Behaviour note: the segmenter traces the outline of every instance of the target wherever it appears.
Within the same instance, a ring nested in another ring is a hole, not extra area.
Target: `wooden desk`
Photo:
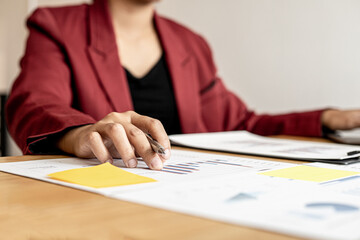
[[[173,240],[204,239],[209,240],[244,239],[248,240],[265,239],[283,240],[300,239],[293,237],[251,228],[228,224],[191,216],[109,198],[95,194],[58,185],[0,172],[0,239],[54,240],[117,239],[115,240],[160,239]],[[8,162],[65,157],[63,156],[21,156],[17,157],[0,157],[0,163]],[[295,162],[293,161],[272,159],[278,161]],[[258,159],[266,159],[258,157],[251,157]],[[242,156],[232,154],[227,155]]]

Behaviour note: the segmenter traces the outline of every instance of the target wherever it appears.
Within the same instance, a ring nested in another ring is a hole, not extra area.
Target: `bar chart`
[[[164,172],[176,174],[188,174],[193,173],[199,171],[204,166],[227,166],[247,168],[253,168],[252,166],[248,166],[243,164],[241,164],[227,160],[219,159],[215,159],[211,160],[200,161],[184,162],[186,163],[169,164],[165,165],[161,172]]]

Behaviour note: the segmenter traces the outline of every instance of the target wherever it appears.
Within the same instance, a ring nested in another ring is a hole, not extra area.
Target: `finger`
[[[127,137],[127,135],[122,125],[118,123],[109,123],[104,125],[99,129],[98,130],[102,135],[106,135],[107,138],[111,139],[112,142],[123,161],[126,166],[132,168],[133,168],[137,166],[137,162],[133,147],[131,145]]]
[[[113,163],[113,160],[108,150],[105,146],[102,139],[101,135],[97,132],[91,132],[89,135],[89,143],[91,150],[97,159],[102,163],[108,162]]]
[[[144,133],[140,129],[133,125],[129,123],[130,124],[123,124],[123,126],[126,132],[128,138],[130,142],[134,147],[136,152],[142,157],[145,162],[151,169],[158,170],[162,169],[163,165],[162,166],[162,161],[159,157],[153,150],[151,146]]]
[[[155,140],[161,144],[165,149],[165,155],[160,155],[160,157],[164,160],[166,160],[170,158],[170,151],[171,147],[169,139],[164,128],[162,124],[159,120],[149,117],[133,113],[131,117],[131,121],[132,123],[143,131],[150,134],[153,138]]]

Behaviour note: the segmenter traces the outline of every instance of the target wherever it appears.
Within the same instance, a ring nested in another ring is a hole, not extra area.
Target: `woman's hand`
[[[322,113],[321,120],[323,125],[333,130],[349,130],[351,129],[360,127],[360,110],[326,110]]]
[[[97,123],[76,128],[68,132],[58,141],[57,146],[63,151],[77,156],[83,158],[91,158],[95,157],[101,162],[113,162],[113,158],[122,158],[126,166],[133,168],[137,166],[137,162],[136,155],[141,156],[148,166],[152,169],[158,170],[162,169],[163,162],[170,158],[170,143],[167,135],[160,121],[155,119],[138,114],[130,110],[129,112],[121,113],[114,112],[109,114]],[[160,156],[154,152],[144,132],[148,133],[166,149],[164,156]]]

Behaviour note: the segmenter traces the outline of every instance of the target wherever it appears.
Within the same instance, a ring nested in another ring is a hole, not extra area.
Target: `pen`
[[[355,154],[359,154],[360,152],[359,150],[354,150],[356,151],[351,151],[347,153],[348,156],[355,155]]]
[[[152,148],[156,153],[161,155],[165,155],[165,148],[155,140],[147,133],[145,133],[146,136]]]

